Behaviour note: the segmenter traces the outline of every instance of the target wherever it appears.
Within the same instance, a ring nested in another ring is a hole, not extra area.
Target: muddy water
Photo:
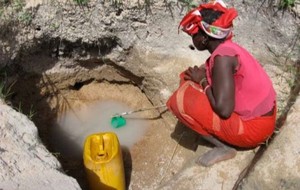
[[[107,101],[103,101],[97,102],[83,106],[75,111],[71,110],[65,114],[65,115],[58,119],[56,125],[52,127],[50,138],[54,149],[61,154],[66,157],[74,157],[78,158],[82,157],[82,153],[84,141],[87,136],[94,133],[111,132],[116,133],[119,139],[121,146],[126,147],[130,149],[134,144],[142,138],[148,127],[149,122],[143,118],[137,113],[125,116],[124,117],[126,120],[126,125],[121,127],[117,128],[112,127],[111,122],[112,115],[114,114],[132,110],[131,108],[121,102],[113,101]]]

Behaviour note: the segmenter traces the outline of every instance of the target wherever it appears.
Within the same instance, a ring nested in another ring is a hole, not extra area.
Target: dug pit
[[[167,123],[162,119],[161,115],[166,112],[166,108],[151,109],[124,116],[127,125],[117,128],[111,127],[111,119],[113,114],[148,108],[155,107],[137,85],[144,80],[117,66],[114,66],[112,62],[108,64],[98,60],[92,60],[81,62],[85,67],[76,64],[76,60],[68,59],[60,60],[44,57],[38,67],[32,67],[38,59],[33,56],[13,71],[19,74],[13,86],[11,100],[14,107],[34,121],[39,130],[39,134],[43,142],[51,153],[56,156],[61,163],[65,173],[75,178],[83,189],[88,189],[82,158],[82,151],[85,138],[90,134],[111,131],[117,133],[122,149],[126,180],[127,185],[134,189],[144,187],[154,188],[162,183],[172,171],[168,173],[170,161],[174,153],[173,148],[179,145],[170,136],[173,131]],[[71,69],[61,65],[74,65]],[[172,137],[177,138],[174,132]],[[61,71],[56,70],[57,66]],[[51,68],[47,70],[50,64]]]

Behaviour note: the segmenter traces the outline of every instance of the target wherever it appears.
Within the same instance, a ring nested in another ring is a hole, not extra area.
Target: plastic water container
[[[93,134],[87,137],[85,141],[83,155],[84,164],[89,184],[90,190],[125,190],[125,177],[124,166],[122,157],[122,153],[117,135],[112,132],[108,132],[102,133]]]

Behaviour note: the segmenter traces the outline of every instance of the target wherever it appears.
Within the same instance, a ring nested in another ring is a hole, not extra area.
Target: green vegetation
[[[29,109],[28,113],[24,113],[26,112],[21,108],[25,106],[22,106],[22,102],[19,102],[19,103],[18,107],[14,107],[15,110],[19,112],[24,114],[25,115],[26,115],[31,121],[36,114],[36,111],[34,109],[32,104],[30,107],[30,111]]]
[[[36,115],[36,111],[33,109],[33,105],[31,105],[29,112],[27,115],[30,120],[32,120],[35,115]]]
[[[22,102],[19,102],[19,104],[17,108],[14,109],[21,113],[23,113],[22,108]]]
[[[183,5],[183,7],[186,7],[187,11],[191,11],[190,10],[195,8],[198,7],[198,4],[193,1],[195,0],[179,0],[177,1]]]
[[[9,1],[5,0],[0,0],[0,20],[4,14],[5,8]]]
[[[14,0],[12,5],[14,10],[18,13],[18,17],[17,19],[22,23],[26,24],[26,25],[30,24],[31,20],[32,20],[32,16],[31,13],[26,10],[25,10],[22,8],[26,5],[25,4],[23,0]]]
[[[59,24],[57,23],[51,23],[50,26],[51,29],[56,30],[59,28]]]
[[[0,69],[0,99],[4,100],[7,104],[9,101],[10,96],[14,93],[12,90],[13,86],[15,85],[17,81],[13,79],[12,82],[8,82],[12,79],[9,79],[7,73],[9,73],[9,71],[8,67],[3,67],[5,68]],[[19,102],[18,106],[13,106],[13,108],[17,111],[26,115],[31,121],[36,114],[36,112],[34,109],[32,104],[27,114],[24,113],[22,108],[23,108],[22,102]]]
[[[112,5],[116,7],[119,7],[123,5],[123,4],[122,0],[110,0]]]
[[[12,84],[8,86],[5,84],[5,81],[1,81],[0,84],[0,98],[4,100],[4,101],[7,100],[8,97],[12,94],[11,89],[13,85],[14,84]]]
[[[74,0],[74,2],[81,6],[84,6],[88,4],[88,0]]]
[[[29,10],[24,10],[25,2],[24,0],[0,0],[0,19],[4,19],[17,20],[21,23],[23,23],[27,25],[31,23],[32,19],[32,15]],[[6,11],[9,10],[11,11]]]
[[[9,84],[7,78],[7,73],[5,72],[5,68],[0,70],[0,98],[4,100],[5,102],[9,96],[12,95],[12,90],[11,92],[13,85],[17,82],[15,81]]]
[[[15,11],[18,12],[22,11],[22,10],[25,5],[25,3],[21,0],[15,0],[12,2],[12,6]]]
[[[32,15],[28,12],[25,10],[21,12],[20,12],[18,16],[18,20],[23,23],[26,24],[30,24],[30,23],[32,20]]]
[[[10,1],[8,0],[0,0],[0,7],[3,7],[9,4]]]
[[[283,14],[286,11],[292,12],[296,17],[297,14],[293,8],[298,2],[298,4],[300,3],[299,0],[267,0],[269,1],[265,0],[261,3],[261,6],[267,3],[268,4],[267,8],[270,10],[275,11],[275,15],[278,11],[282,11]]]
[[[278,5],[279,9],[290,9],[290,8],[295,6],[295,1],[297,0],[280,0]]]

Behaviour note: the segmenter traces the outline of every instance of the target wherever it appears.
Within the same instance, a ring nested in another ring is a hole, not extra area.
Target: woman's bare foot
[[[235,156],[237,152],[235,149],[228,147],[216,147],[202,155],[196,162],[198,164],[206,167],[211,166],[216,163],[222,161],[230,159],[235,157]]]

